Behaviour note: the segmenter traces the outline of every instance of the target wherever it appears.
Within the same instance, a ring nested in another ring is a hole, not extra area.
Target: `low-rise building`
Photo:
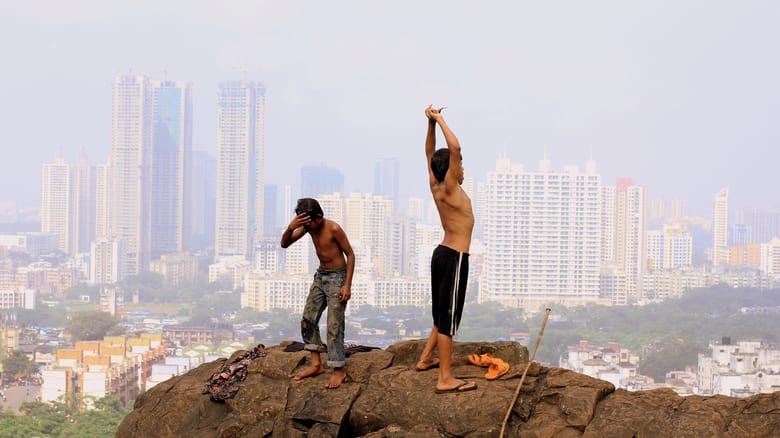
[[[114,395],[126,403],[133,400],[140,392],[146,390],[146,385],[151,375],[152,366],[165,361],[165,349],[160,334],[143,334],[140,338],[108,337],[101,341],[77,342],[73,348],[57,350],[54,364],[44,367],[42,373],[41,400],[45,402],[55,401],[69,394],[76,394],[85,398],[85,405],[81,408],[90,408],[89,397],[102,398],[108,395]]]
[[[696,393],[704,395],[718,394],[734,397],[745,397],[760,393],[770,393],[780,390],[780,347],[755,340],[745,340],[732,343],[730,337],[723,337],[721,341],[710,343],[710,353],[698,355],[697,386]]]

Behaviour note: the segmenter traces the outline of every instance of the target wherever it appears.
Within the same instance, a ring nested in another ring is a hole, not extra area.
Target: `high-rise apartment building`
[[[387,238],[385,225],[393,215],[393,204],[391,199],[383,196],[378,196],[368,193],[352,193],[345,199],[344,210],[344,222],[342,226],[349,237],[350,241],[354,240],[359,242],[370,251],[373,268],[381,274],[385,273],[385,242]]]
[[[647,219],[646,208],[646,191],[644,187],[636,186],[630,178],[619,178],[615,187],[603,187],[602,192],[602,263],[605,268],[614,270],[625,277],[626,291],[619,291],[617,301],[613,300],[613,304],[621,304],[635,301],[641,298],[643,288],[642,275],[645,270],[647,253],[646,248]],[[625,297],[619,297],[621,293],[625,293]]]
[[[722,188],[715,196],[713,210],[713,229],[712,265],[715,267],[728,264],[729,251],[728,246],[728,210],[729,206],[728,202],[729,192],[728,188]]]
[[[123,239],[127,242],[127,274],[131,275],[148,269],[150,260],[164,253],[179,253],[188,242],[190,225],[190,165],[192,121],[192,85],[183,81],[154,80],[141,76],[115,76],[112,88],[113,102],[112,109],[111,149],[108,176],[108,228],[107,237]]]
[[[255,240],[263,236],[264,170],[264,133],[265,87],[260,83],[252,81],[224,81],[219,84],[218,93],[217,183],[216,192],[215,258],[239,255],[251,259]]]
[[[503,156],[497,162],[496,168],[487,175],[485,210],[485,264],[480,284],[480,296],[484,299],[498,301],[514,306],[532,309],[554,302],[573,304],[595,302],[599,295],[600,258],[599,247],[601,236],[600,220],[601,196],[601,180],[594,163],[589,162],[584,173],[575,166],[566,166],[562,172],[551,172],[549,161],[543,159],[537,172],[525,171],[521,165],[513,164]]]
[[[151,164],[150,155],[153,132],[153,123],[151,85],[145,76],[118,76],[113,78],[112,89],[112,117],[109,183],[109,223],[108,238],[124,239],[127,246],[126,267],[125,272],[129,275],[136,274],[148,266],[150,255],[149,207],[151,182],[149,169]]]
[[[90,251],[90,244],[94,237],[95,223],[95,168],[87,162],[85,156],[75,165],[71,165],[61,158],[43,165],[41,220],[41,232],[50,233],[57,237],[58,249],[69,254],[84,253]]]
[[[111,189],[110,168],[109,164],[95,165],[95,228],[94,239],[105,239],[109,238],[111,231],[111,218],[110,214],[111,198]]]
[[[161,255],[178,253],[189,248],[189,241],[191,230],[191,195],[192,98],[192,84],[182,81],[153,81],[151,83],[153,114],[153,136],[151,146],[151,158],[148,167],[151,172],[150,179],[150,244],[151,260],[159,259]]]
[[[89,163],[83,152],[82,157],[71,169],[71,229],[70,253],[89,253],[91,242],[95,239],[96,221],[96,168]]]
[[[57,237],[58,249],[66,253],[70,251],[71,228],[71,219],[70,215],[71,209],[71,169],[64,159],[59,158],[52,163],[43,164],[42,182],[41,229],[42,233],[51,233]]]

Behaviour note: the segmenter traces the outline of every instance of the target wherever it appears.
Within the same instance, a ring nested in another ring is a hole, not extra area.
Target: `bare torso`
[[[459,184],[454,190],[449,193],[446,191],[444,182],[431,183],[431,190],[440,218],[444,232],[444,237],[441,244],[457,251],[468,253],[470,245],[474,223],[474,217],[470,198]]]
[[[346,259],[344,253],[345,251],[340,246],[336,238],[335,233],[338,226],[335,222],[324,218],[324,223],[321,228],[315,231],[309,231],[312,240],[320,263],[320,268],[331,269],[346,267]]]

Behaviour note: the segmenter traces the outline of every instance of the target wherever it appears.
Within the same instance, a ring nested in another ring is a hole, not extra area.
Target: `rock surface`
[[[528,360],[526,347],[511,342],[479,343],[454,342],[453,372],[457,377],[477,381],[478,390],[457,394],[434,394],[437,369],[419,372],[414,367],[425,341],[406,341],[386,349],[352,354],[347,360],[349,380],[336,389],[324,389],[329,373],[298,381],[289,377],[307,365],[308,352],[283,352],[285,344],[269,348],[267,356],[255,360],[249,367],[249,373],[235,397],[223,403],[214,402],[201,392],[204,382],[225,363],[224,359],[208,363],[158,385],[137,398],[133,410],[122,422],[114,435],[119,438],[184,437],[190,438],[275,437],[470,437],[497,437]],[[575,437],[645,438],[666,437],[780,437],[780,392],[739,399],[722,396],[679,396],[671,390],[629,392],[615,388],[610,383],[560,368],[546,368],[532,362],[506,427],[505,436],[530,438]],[[486,369],[470,365],[466,359],[467,354],[489,352],[511,364],[510,372],[494,382],[483,379]]]

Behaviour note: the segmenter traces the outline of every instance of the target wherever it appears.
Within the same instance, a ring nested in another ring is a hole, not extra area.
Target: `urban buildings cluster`
[[[399,199],[399,158],[378,158],[374,165],[374,190],[345,193],[342,171],[322,165],[303,165],[299,194],[288,185],[281,187],[265,182],[265,86],[251,79],[220,82],[215,109],[218,122],[216,156],[192,150],[193,86],[188,82],[129,75],[113,78],[109,162],[92,166],[84,155],[74,164],[59,158],[42,166],[40,232],[0,235],[0,289],[20,295],[2,302],[28,306],[24,297],[30,290],[54,294],[81,282],[113,286],[128,276],[147,271],[160,272],[171,287],[197,278],[199,261],[207,260],[209,281],[225,281],[230,288],[243,290],[242,305],[262,310],[300,305],[297,300],[316,261],[311,245],[305,240],[283,252],[277,244],[280,229],[289,219],[297,196],[317,197],[328,216],[343,225],[356,250],[358,262],[353,305],[425,304],[429,255],[442,236],[431,201],[420,198]],[[712,218],[686,217],[683,200],[648,199],[648,189],[624,177],[611,184],[604,182],[593,161],[556,170],[546,158],[533,170],[501,156],[483,181],[467,178],[463,186],[472,198],[476,219],[470,287],[480,301],[493,301],[532,311],[550,303],[573,305],[592,303],[623,305],[678,296],[686,289],[724,282],[738,286],[773,287],[780,277],[780,210],[760,209],[744,210],[735,221],[730,212],[728,188],[714,196]],[[35,259],[26,265],[7,256],[21,248]],[[65,257],[47,257],[57,251]]]
[[[122,291],[121,280],[148,271],[161,274],[167,288],[191,284],[201,275],[241,293],[241,306],[263,311],[281,308],[301,311],[318,258],[307,238],[283,251],[279,245],[280,232],[291,218],[296,197],[317,197],[327,216],[343,226],[358,256],[350,308],[428,305],[430,254],[442,238],[441,224],[430,199],[400,199],[398,157],[380,157],[375,160],[373,189],[346,193],[341,170],[323,165],[302,165],[298,194],[291,185],[278,186],[265,181],[265,86],[251,79],[220,82],[215,109],[217,120],[216,156],[192,149],[193,85],[188,82],[129,75],[112,79],[111,149],[107,163],[93,164],[84,155],[74,164],[62,158],[43,164],[39,231],[0,234],[0,308],[35,308],[80,283],[101,285],[101,309],[121,315],[124,300],[141,300],[133,291]],[[637,304],[679,296],[687,289],[719,284],[766,288],[780,286],[780,209],[752,208],[733,214],[727,188],[715,193],[711,218],[687,216],[683,200],[650,199],[646,188],[627,178],[604,182],[594,160],[557,169],[545,158],[533,170],[502,155],[483,181],[468,176],[463,185],[472,200],[476,219],[471,254],[470,296],[533,312],[547,305]],[[57,351],[44,372],[43,400],[53,400],[65,391],[94,395],[116,394],[131,400],[137,391],[190,366],[195,362],[166,362],[161,338],[152,336],[137,338],[113,338]],[[701,392],[735,395],[777,387],[777,351],[749,341],[732,344],[714,345],[711,357],[700,357],[696,383]],[[604,349],[581,345],[570,350],[565,365],[626,388],[652,384],[637,374],[637,356],[612,344]],[[170,325],[163,337],[174,344],[208,343],[208,330]],[[13,221],[12,206],[0,205],[0,220]]]
[[[299,306],[316,259],[310,243],[305,240],[283,252],[277,243],[280,227],[289,220],[294,201],[293,189],[264,183],[265,88],[260,82],[244,80],[220,82],[215,112],[218,120],[216,158],[192,149],[192,84],[185,81],[157,80],[143,76],[118,76],[113,79],[110,160],[94,166],[84,157],[72,164],[61,158],[42,165],[41,232],[0,235],[0,288],[5,306],[31,306],[30,291],[54,295],[84,281],[112,288],[127,276],[150,270],[162,274],[168,286],[178,286],[197,278],[199,260],[210,260],[209,281],[225,281],[231,289],[242,289],[242,305],[262,310]],[[546,158],[533,170],[501,156],[483,181],[467,178],[463,186],[474,202],[475,222],[471,288],[480,301],[496,301],[529,311],[551,303],[570,305],[593,303],[621,305],[680,295],[685,289],[722,282],[742,286],[772,287],[780,274],[780,210],[750,209],[732,221],[727,188],[715,194],[711,219],[687,217],[682,200],[649,200],[646,188],[625,177],[606,185],[591,159],[583,169],[571,165],[557,171]],[[431,202],[419,198],[399,199],[399,159],[379,157],[374,164],[374,191],[344,193],[344,175],[337,169],[319,165],[302,166],[300,195],[318,198],[327,216],[342,224],[356,249],[358,262],[353,306],[421,305],[427,301],[428,258],[442,234]],[[8,256],[21,248],[33,258],[28,264]],[[49,257],[58,250],[65,257]],[[113,291],[120,300],[125,291]]]
[[[698,355],[698,367],[684,370],[672,370],[666,373],[665,382],[656,382],[653,378],[639,374],[640,356],[613,342],[604,347],[596,346],[584,340],[575,346],[569,346],[565,355],[560,357],[559,366],[596,378],[608,381],[616,387],[631,391],[655,389],[662,387],[671,388],[681,395],[720,395],[743,398],[762,393],[771,393],[780,390],[780,348],[776,345],[756,340],[743,340],[731,343],[731,337],[724,337],[718,342],[711,342],[708,347],[709,351]]]

